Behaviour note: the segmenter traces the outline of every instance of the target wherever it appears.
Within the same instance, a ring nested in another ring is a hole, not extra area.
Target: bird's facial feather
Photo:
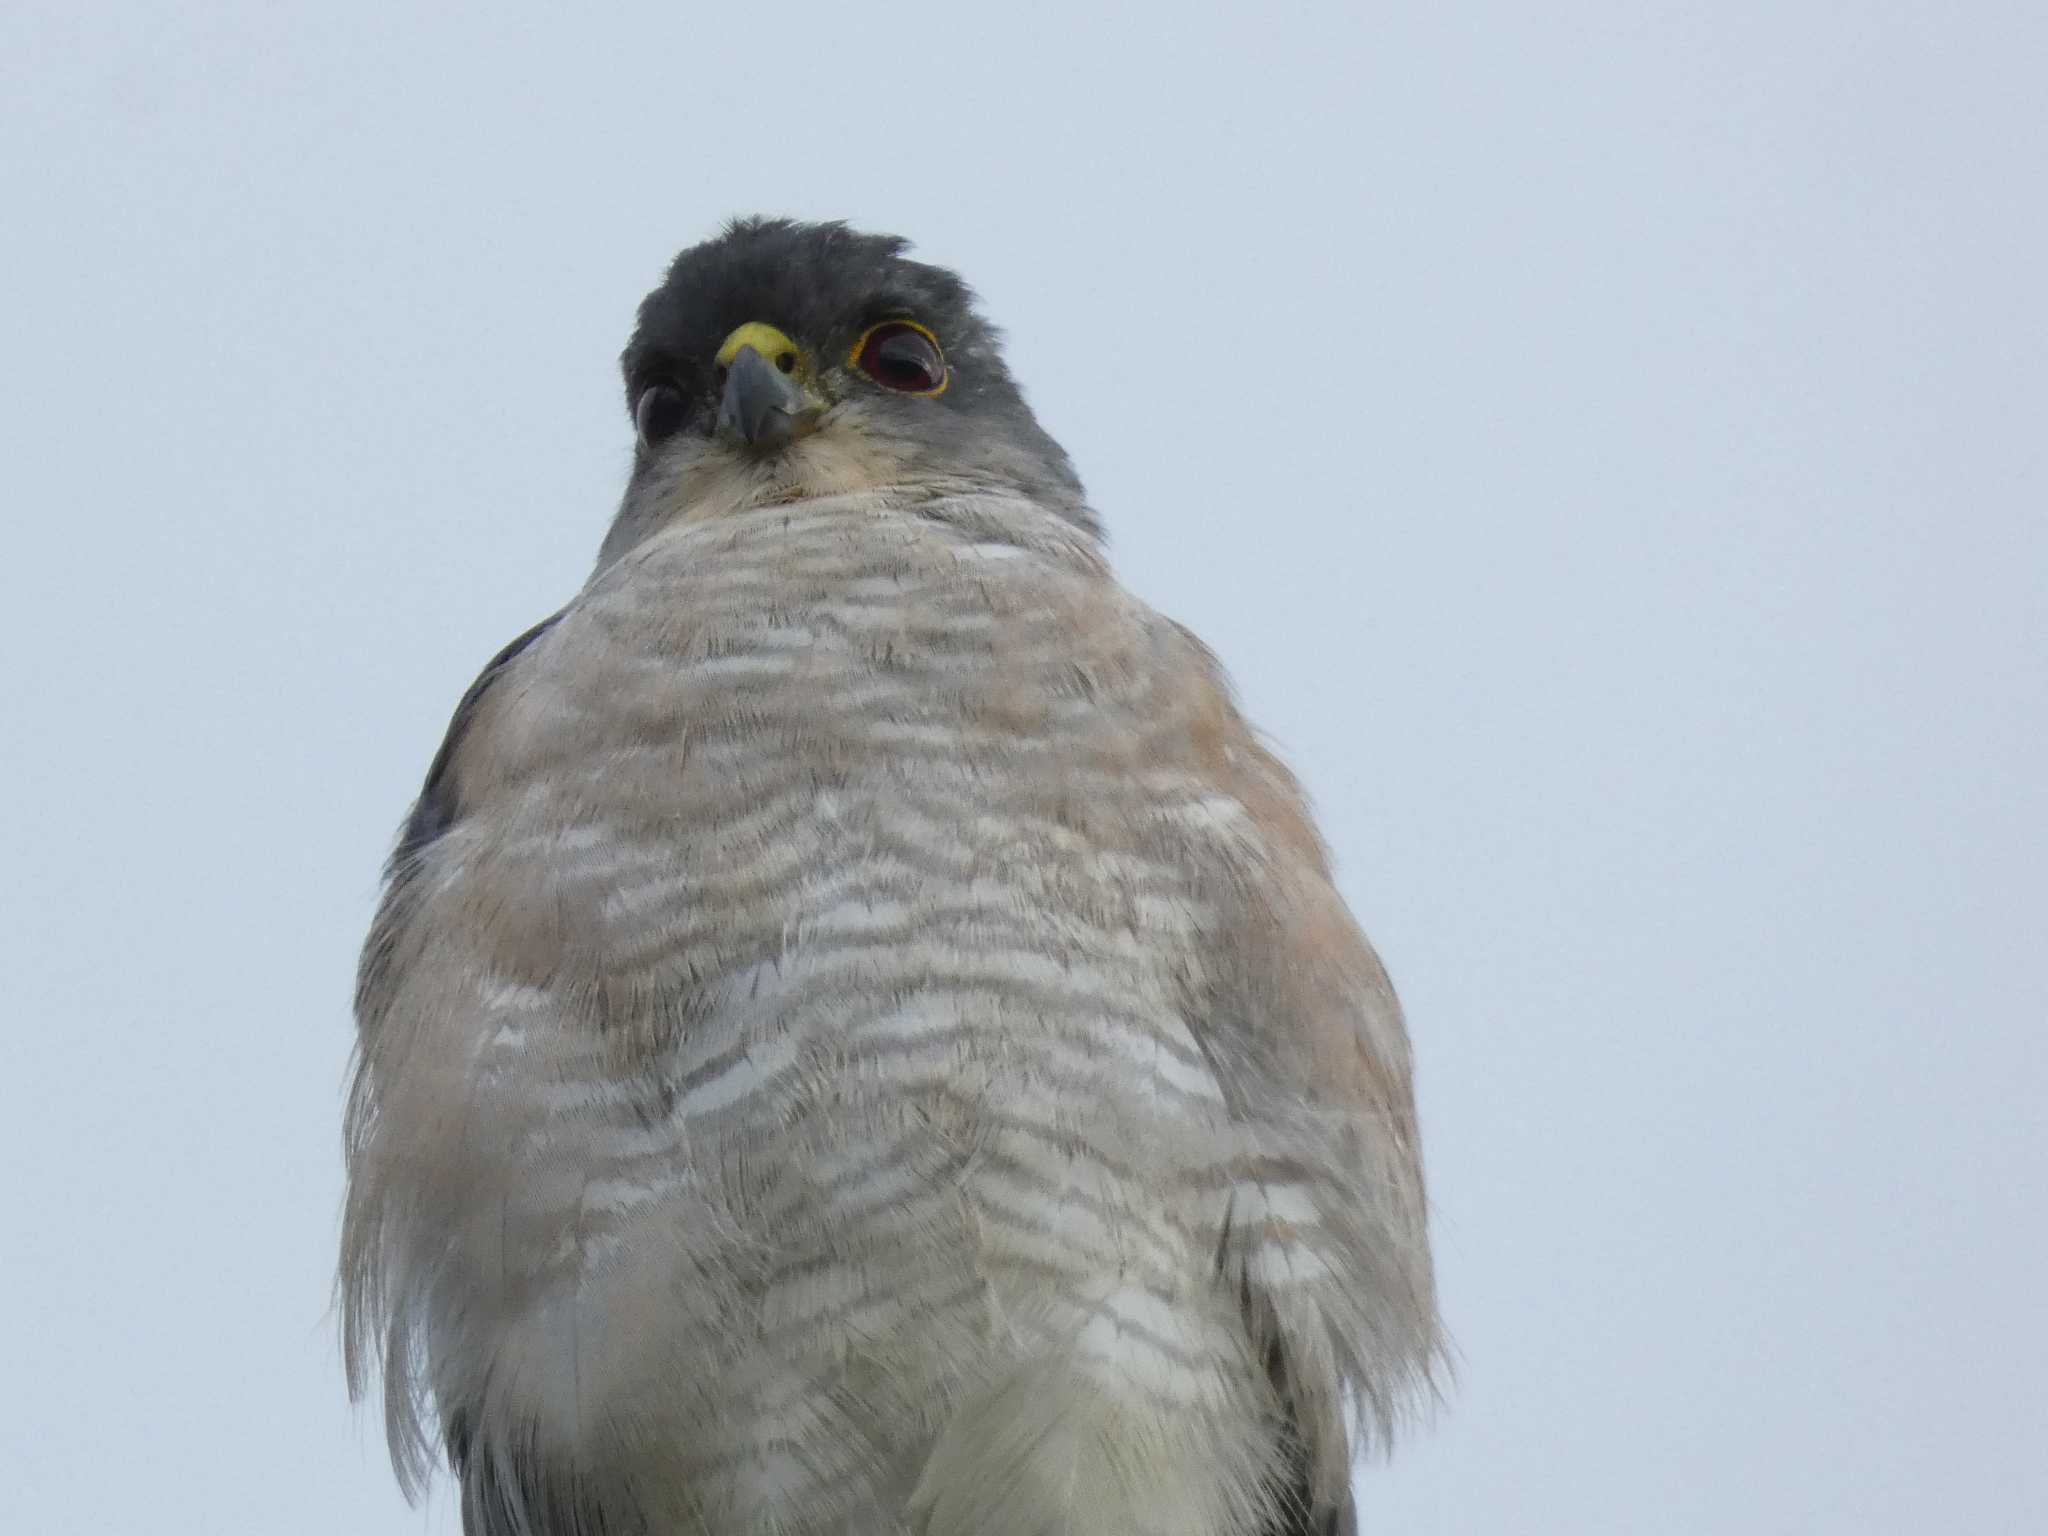
[[[639,443],[627,496],[600,558],[607,561],[670,521],[719,516],[753,506],[858,490],[899,489],[912,497],[944,487],[1009,489],[1047,505],[1094,531],[1081,487],[1063,451],[1038,425],[1002,360],[999,333],[982,318],[966,285],[950,271],[906,259],[900,238],[857,233],[843,225],[739,220],[717,238],[681,253],[661,286],[645,300],[621,362]]]

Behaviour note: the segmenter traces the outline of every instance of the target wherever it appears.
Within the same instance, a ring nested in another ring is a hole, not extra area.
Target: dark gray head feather
[[[663,382],[680,390],[689,412],[689,429],[707,431],[716,407],[715,353],[733,329],[752,320],[773,325],[809,351],[820,366],[818,385],[829,398],[860,396],[867,418],[894,440],[914,444],[929,472],[1002,481],[1046,501],[1092,531],[1094,520],[1067,455],[1039,426],[1002,358],[1000,332],[980,314],[973,291],[953,272],[908,258],[900,237],[858,232],[839,222],[808,223],[753,217],[733,220],[719,236],[680,253],[663,282],[640,306],[637,325],[621,359],[629,413],[644,389]],[[938,336],[950,372],[948,388],[933,398],[893,396],[847,366],[854,344],[869,326],[889,318],[913,318]]]

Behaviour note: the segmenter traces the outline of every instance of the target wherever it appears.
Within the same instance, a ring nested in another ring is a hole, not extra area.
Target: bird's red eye
[[[853,350],[853,362],[864,373],[884,387],[907,394],[936,395],[948,384],[948,370],[935,338],[924,327],[914,322],[898,320],[880,323],[866,331]]]

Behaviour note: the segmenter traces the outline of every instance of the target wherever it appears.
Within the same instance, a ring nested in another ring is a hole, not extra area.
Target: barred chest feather
[[[1020,543],[1016,508],[982,520],[971,498],[912,511],[863,495],[673,527],[604,572],[483,698],[450,764],[463,812],[392,900],[390,992],[365,1030],[366,1127],[356,1187],[390,1324],[387,1397],[458,1405],[456,1433],[510,1467],[498,1498],[582,1499],[606,1529],[959,1530],[1035,1529],[1058,1507],[1072,1530],[1241,1531],[1260,1515],[1276,1473],[1275,1401],[1244,1299],[1256,1281],[1282,1331],[1369,1277],[1344,1270],[1358,1123],[1303,1111],[1275,1135],[1248,1129],[1246,1098],[1260,1093],[1257,1045],[1217,1042],[1215,948],[1241,885],[1287,859],[1258,814],[1273,786],[1237,744],[1235,716],[1199,647],[1121,591],[1052,517]]]

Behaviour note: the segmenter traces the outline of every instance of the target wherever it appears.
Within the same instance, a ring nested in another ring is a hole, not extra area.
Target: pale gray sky
[[[1318,799],[1351,896],[1402,987],[1417,1043],[1445,1304],[1464,1369],[1438,1425],[1360,1481],[1369,1533],[1986,1533],[2048,1530],[2044,701],[2048,702],[2047,24],[2030,5],[1586,4],[955,6],[548,6],[10,3],[0,15],[0,418],[5,420],[5,821],[0,1460],[10,1528],[41,1533],[450,1532],[397,1498],[374,1421],[345,1407],[327,1309],[351,969],[383,852],[455,700],[483,660],[579,582],[624,478],[630,435],[612,365],[635,305],[672,253],[738,210],[840,217],[906,234],[981,287],[1042,417],[1086,475],[1130,585],[1207,636]]]

